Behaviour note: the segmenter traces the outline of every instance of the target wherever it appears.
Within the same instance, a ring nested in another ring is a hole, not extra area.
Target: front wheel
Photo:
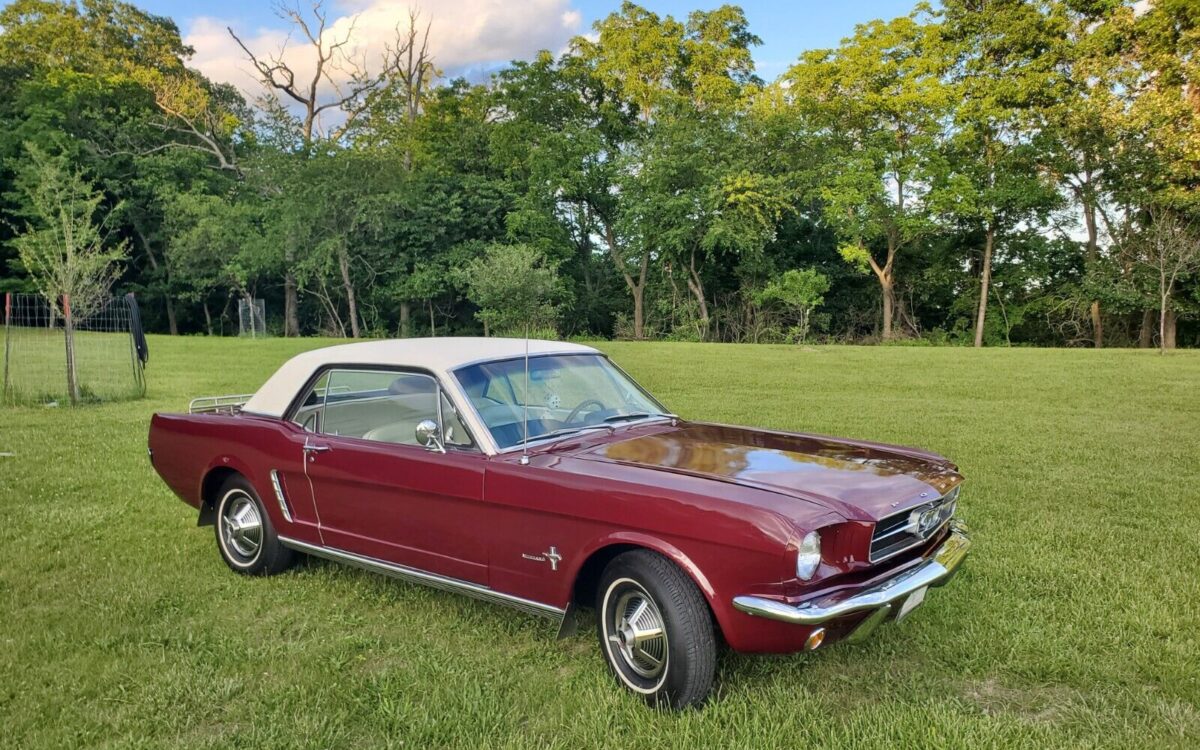
[[[235,475],[226,480],[219,492],[216,511],[216,538],[221,555],[228,566],[236,572],[248,575],[272,575],[286,570],[293,562],[295,553],[281,544],[268,516],[252,485],[243,476]]]
[[[610,667],[620,682],[653,706],[680,709],[703,703],[711,690],[715,668],[716,644],[710,612],[702,595],[690,578],[667,558],[646,549],[622,554],[609,563],[601,579],[597,604],[600,645]]]

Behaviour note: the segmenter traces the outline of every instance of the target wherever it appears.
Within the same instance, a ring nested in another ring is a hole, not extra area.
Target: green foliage
[[[854,243],[843,243],[837,247],[839,256],[861,274],[866,274],[870,273],[870,266],[871,256],[869,251],[862,244]]]
[[[222,287],[233,289],[240,296],[253,297],[254,282],[263,275],[269,254],[262,248],[266,239],[259,234],[259,221],[254,207],[222,197],[203,193],[182,193],[170,197],[164,211],[164,229],[167,237],[166,260],[176,270],[174,280],[185,300],[202,301],[212,292]]]
[[[70,168],[65,159],[50,156],[35,146],[28,145],[28,164],[18,176],[17,189],[21,204],[20,213],[26,220],[22,231],[14,240],[19,259],[40,293],[46,298],[59,316],[64,315],[63,298],[69,298],[70,308],[76,318],[86,317],[103,303],[127,253],[126,243],[107,238],[103,194],[78,171]]]
[[[787,338],[777,305],[757,305],[755,294],[793,268],[817,269],[830,280],[818,326],[836,341],[968,336],[973,326],[990,343],[1081,345],[1101,340],[1120,345],[1155,336],[1143,322],[1164,304],[1124,245],[1147,227],[1151,210],[1170,210],[1189,220],[1200,214],[1199,35],[1194,2],[1163,0],[1137,10],[1122,2],[947,0],[894,19],[869,20],[833,49],[807,51],[774,82],[758,79],[751,54],[759,42],[741,9],[731,4],[672,17],[627,1],[557,56],[548,52],[502,67],[488,82],[446,81],[427,58],[415,78],[388,67],[345,109],[347,128],[307,132],[303,113],[270,96],[249,106],[233,88],[197,74],[175,22],[115,0],[16,0],[0,10],[0,183],[14,185],[28,143],[66,159],[102,192],[108,230],[132,252],[116,285],[139,293],[151,329],[218,331],[236,296],[264,297],[271,322],[292,306],[297,330],[311,333],[415,335],[479,330],[463,271],[496,243],[537,251],[562,283],[557,319],[563,334],[761,341]],[[13,238],[24,225],[17,191],[0,196],[0,288],[32,289]],[[1181,273],[1167,304],[1181,316],[1180,341],[1197,343],[1197,274]]]
[[[770,283],[755,296],[755,302],[760,305],[775,303],[783,307],[795,320],[794,338],[801,344],[806,340],[810,327],[810,320],[812,312],[823,304],[825,294],[830,290],[830,282],[827,276],[813,268],[788,270],[780,277]]]
[[[558,264],[547,260],[541,252],[527,245],[493,244],[485,248],[483,253],[465,265],[460,272],[460,282],[467,290],[468,297],[479,309],[475,316],[489,332],[499,335],[525,336],[527,330],[555,330],[567,292],[558,274]]]

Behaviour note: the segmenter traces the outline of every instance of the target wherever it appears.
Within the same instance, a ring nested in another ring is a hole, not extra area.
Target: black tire
[[[269,516],[252,485],[242,475],[232,475],[223,483],[215,499],[215,533],[218,549],[223,559],[232,570],[243,575],[274,575],[287,570],[295,561],[295,552],[281,544]],[[257,522],[257,534],[250,533],[252,524],[244,523],[238,528],[238,520]]]
[[[716,642],[711,614],[704,598],[692,580],[669,559],[648,550],[636,550],[619,555],[610,562],[601,577],[596,605],[601,651],[618,681],[652,706],[677,710],[700,705],[706,700],[712,688],[716,659]],[[663,641],[652,637],[657,625],[661,625]],[[666,656],[659,667],[655,666],[655,656]],[[636,614],[646,598],[650,605]]]

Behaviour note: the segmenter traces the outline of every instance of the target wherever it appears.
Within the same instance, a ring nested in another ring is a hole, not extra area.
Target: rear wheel
[[[244,477],[237,475],[226,480],[218,493],[215,530],[219,550],[223,559],[233,571],[247,575],[272,575],[286,570],[294,562],[295,553],[281,544],[268,516],[254,489]]]
[[[668,559],[646,549],[620,555],[609,564],[601,578],[597,604],[600,644],[610,668],[621,683],[652,706],[679,709],[703,703],[711,690],[716,660],[716,644],[711,617],[705,600],[691,579]]]

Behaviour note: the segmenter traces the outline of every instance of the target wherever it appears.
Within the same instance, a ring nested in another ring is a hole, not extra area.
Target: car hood
[[[578,456],[700,476],[766,489],[823,504],[841,513],[848,519],[875,520],[945,494],[962,480],[954,465],[936,454],[895,446],[796,433],[785,433],[715,424],[685,423],[676,428],[612,441],[585,450]]]

